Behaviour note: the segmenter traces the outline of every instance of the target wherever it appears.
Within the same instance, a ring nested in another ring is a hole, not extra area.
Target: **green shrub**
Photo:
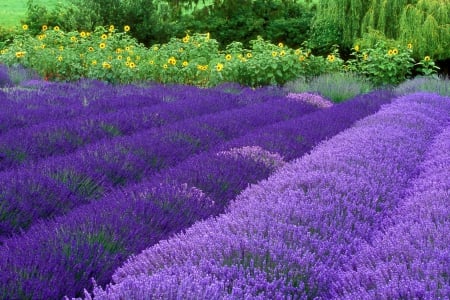
[[[93,27],[94,21],[90,19],[90,14],[85,13],[81,6],[74,5],[69,2],[58,2],[54,8],[50,10],[42,4],[36,3],[32,0],[28,0],[27,5],[27,14],[23,24],[27,24],[29,33],[33,35],[39,34],[45,25],[46,28],[57,26],[67,31],[82,30],[91,30]]]
[[[377,86],[384,85],[396,85],[410,77],[411,77],[414,65],[414,61],[412,57],[412,49],[406,45],[394,45],[383,40],[377,42],[373,48],[364,48],[359,45],[355,45],[352,54],[354,58],[347,61],[347,67],[349,70],[357,72],[367,77]]]
[[[274,43],[282,42],[287,45],[293,47],[299,47],[309,36],[309,28],[315,12],[315,6],[301,1],[258,0],[248,1],[218,1],[193,11],[192,14],[184,15],[180,20],[180,27],[191,32],[210,32],[219,42],[222,48],[234,41],[239,41],[248,47],[250,41],[255,39],[259,36]]]

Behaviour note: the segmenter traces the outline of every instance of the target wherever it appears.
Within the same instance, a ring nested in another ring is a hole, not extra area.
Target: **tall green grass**
[[[366,93],[370,91],[374,88],[371,82],[367,79],[359,75],[352,73],[343,73],[339,72],[337,73],[333,73],[325,74],[311,78],[299,78],[293,81],[287,83],[284,87],[286,91],[294,93],[309,92],[317,92],[322,96],[336,103],[338,103],[352,98],[360,94]]]
[[[406,81],[397,86],[395,90],[398,94],[402,95],[420,91],[425,91],[430,92],[437,93],[443,96],[450,96],[450,79],[447,77],[433,77],[416,77],[412,79]]]

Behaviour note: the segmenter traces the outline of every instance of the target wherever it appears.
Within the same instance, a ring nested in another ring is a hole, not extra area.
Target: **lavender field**
[[[97,299],[447,299],[450,294],[450,223],[449,214],[450,182],[450,98],[429,92],[417,92],[401,95],[389,90],[377,90],[337,104],[313,93],[290,93],[274,87],[252,89],[233,84],[227,84],[207,89],[178,85],[113,85],[83,79],[73,83],[30,82],[19,87],[9,86],[0,90],[0,280],[0,299],[60,299],[64,298]]]

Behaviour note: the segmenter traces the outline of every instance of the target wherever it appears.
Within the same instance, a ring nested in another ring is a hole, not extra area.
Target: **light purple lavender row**
[[[328,100],[317,94],[304,92],[306,93],[288,93],[286,97],[290,99],[293,99],[299,101],[303,101],[303,102],[311,104],[321,108],[327,108],[332,106],[333,104],[332,102]]]
[[[265,298],[329,298],[331,289],[338,277],[337,271],[347,264],[364,243],[371,240],[375,232],[380,229],[385,219],[403,198],[411,181],[418,174],[418,168],[430,143],[449,121],[450,99],[431,94],[415,94],[400,98],[374,115],[360,121],[353,127],[317,147],[312,153],[287,166],[263,183],[245,190],[232,204],[227,214],[195,224],[184,233],[162,242],[129,260],[123,267],[119,268],[113,277],[116,283],[105,290],[97,288],[94,293],[97,299],[144,299],[149,295],[155,298],[174,299]]]
[[[0,235],[3,239],[10,234],[27,228],[36,221],[65,213],[75,207],[97,199],[114,188],[138,182],[165,168],[175,165],[193,155],[209,149],[223,142],[242,135],[249,131],[262,126],[315,111],[315,107],[301,103],[286,101],[285,98],[274,97],[274,99],[261,103],[181,121],[163,127],[146,130],[129,136],[116,138],[112,140],[103,140],[65,156],[49,158],[34,165],[7,172],[0,172],[0,216]]]
[[[344,124],[348,127],[357,119],[372,112],[382,104],[390,101],[387,93],[374,93],[369,97],[359,97],[345,104],[338,105],[326,110],[325,114],[319,111],[288,121],[281,122],[281,124],[292,122],[291,129],[296,128],[296,135],[303,134],[305,130],[314,130],[318,133],[310,132],[307,140],[279,139],[280,134],[291,134],[295,132],[278,132],[279,127],[267,126],[246,135],[245,141],[254,146],[207,152],[192,157],[143,183],[117,192],[74,210],[52,222],[35,226],[24,236],[11,239],[5,242],[6,250],[1,255],[9,265],[1,268],[12,273],[10,282],[2,282],[3,291],[26,290],[28,294],[38,298],[56,298],[66,295],[74,296],[82,292],[82,287],[88,287],[90,278],[86,276],[77,278],[76,274],[84,269],[84,273],[96,277],[99,283],[104,284],[109,282],[113,271],[131,254],[136,253],[157,242],[189,226],[194,222],[220,213],[236,195],[250,184],[267,177],[271,172],[284,164],[283,160],[278,154],[265,151],[258,144],[276,144],[282,150],[292,147],[297,149],[297,157],[308,151],[322,139],[331,135]],[[41,270],[32,278],[22,278],[22,269],[35,268]],[[86,260],[77,260],[61,251],[66,247]],[[333,123],[327,127],[328,132],[318,126],[312,126],[308,123],[318,125],[326,122]],[[35,288],[25,288],[31,280],[36,280]],[[261,139],[260,132],[269,133]],[[296,142],[302,144],[300,148],[295,146]],[[101,235],[102,239],[90,239]],[[226,149],[224,145],[216,149]]]
[[[334,285],[332,294],[334,298],[343,299],[446,299],[450,294],[450,281],[449,277],[450,263],[450,126],[448,126],[433,142],[420,169],[421,173],[413,183],[411,189],[406,198],[402,200],[380,231],[375,234],[373,239],[362,245],[361,249],[338,274],[338,279]]]
[[[220,94],[211,92],[207,93],[197,89],[197,93],[172,102],[140,107],[137,108],[133,106],[110,113],[106,113],[93,116],[84,116],[67,120],[56,120],[10,131],[0,136],[0,171],[26,164],[53,155],[67,154],[87,144],[95,142],[103,138],[112,138],[118,136],[128,135],[134,132],[168,124],[184,119],[211,113],[243,107],[252,103],[248,101],[243,101],[235,95],[224,93]],[[254,98],[254,103],[260,103],[265,99]]]

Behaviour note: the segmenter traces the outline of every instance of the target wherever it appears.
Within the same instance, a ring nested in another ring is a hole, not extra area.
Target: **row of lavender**
[[[201,89],[190,86],[167,86],[147,84],[142,86],[128,85],[112,85],[97,81],[85,80],[73,83],[48,83],[39,81],[32,85],[10,88],[4,91],[0,90],[0,104],[2,108],[0,112],[0,134],[15,128],[22,128],[50,120],[53,121],[74,118],[82,116],[93,116],[107,112],[111,113],[126,108],[135,108],[187,99],[197,99],[200,93],[206,97],[228,97],[228,90],[243,101],[252,101],[256,98],[270,97],[281,94],[279,90],[268,88],[253,90],[235,85],[227,85],[218,87],[214,89]]]
[[[327,299],[335,298],[356,299],[436,299],[448,297],[450,289],[448,266],[450,261],[449,236],[449,202],[450,99],[431,94],[420,93],[399,98],[379,112],[359,122],[354,126],[315,148],[311,153],[287,165],[266,181],[248,188],[233,201],[226,214],[197,223],[183,233],[163,241],[132,258],[113,275],[115,283],[104,290],[99,286],[94,290],[95,299]]]
[[[112,108],[90,105],[85,107],[80,117],[58,119],[9,130],[0,136],[0,171],[38,160],[50,156],[70,153],[85,145],[99,140],[103,138],[112,138],[118,136],[129,135],[136,132],[173,123],[181,120],[199,116],[242,107],[252,104],[261,103],[277,97],[282,97],[280,92],[266,95],[261,97],[261,90],[253,92],[242,90],[234,94],[211,90],[201,91],[197,89],[187,88],[182,91],[178,91],[176,86],[171,88],[155,86],[144,90],[148,91],[148,95],[141,95],[142,91],[138,93],[129,90],[129,97],[122,96],[127,87],[122,87],[122,91],[117,92],[118,87],[114,87],[107,98],[102,98],[102,102],[109,101]],[[127,97],[129,105],[124,107],[120,106]],[[48,99],[45,89],[43,94],[38,97]],[[19,116],[17,112],[8,112],[9,115]],[[71,100],[80,106],[81,100]],[[24,104],[27,100],[21,99],[19,103]],[[97,99],[96,105],[100,104]],[[103,108],[103,111],[96,111]],[[168,97],[172,98],[169,102]]]
[[[12,233],[28,228],[36,221],[65,213],[78,206],[98,198],[117,187],[137,182],[163,169],[176,164],[195,154],[209,149],[223,142],[242,135],[253,129],[269,124],[315,111],[316,107],[297,101],[288,101],[284,98],[276,97],[261,103],[257,101],[241,108],[237,108],[187,119],[160,127],[143,130],[131,135],[119,137],[109,140],[104,139],[63,156],[52,156],[35,164],[25,166],[21,168],[0,173],[0,184],[2,193],[0,211],[0,236],[2,240]]]
[[[79,295],[93,276],[102,284],[109,282],[112,273],[129,256],[191,225],[196,221],[222,212],[230,200],[248,185],[267,177],[270,173],[284,163],[283,157],[288,160],[299,156],[308,151],[322,139],[327,138],[352,125],[354,121],[375,112],[382,104],[390,102],[392,94],[387,92],[376,92],[327,109],[314,111],[307,106],[300,110],[297,101],[283,99],[284,103],[268,101],[257,106],[256,114],[245,113],[249,108],[239,109],[239,118],[235,119],[228,113],[226,118],[214,113],[214,123],[205,117],[191,126],[186,123],[174,128],[208,128],[207,140],[200,139],[201,144],[209,142],[211,150],[194,155],[187,144],[166,146],[160,155],[176,151],[177,162],[173,161],[174,168],[161,169],[162,173],[144,172],[146,181],[119,191],[112,192],[100,199],[72,211],[65,216],[52,221],[35,225],[26,234],[8,239],[0,249],[1,255],[0,268],[4,270],[0,288],[2,297],[45,298],[56,298],[66,295]],[[285,109],[296,110],[299,117],[263,127],[257,124],[270,124],[281,117],[292,117]],[[215,136],[210,134],[213,127],[227,137],[211,144]],[[103,171],[109,169],[105,163],[101,166]],[[226,141],[232,136],[236,136],[234,140]],[[153,135],[146,135],[149,140]],[[188,158],[183,163],[181,158]],[[160,139],[159,144],[166,140]]]

